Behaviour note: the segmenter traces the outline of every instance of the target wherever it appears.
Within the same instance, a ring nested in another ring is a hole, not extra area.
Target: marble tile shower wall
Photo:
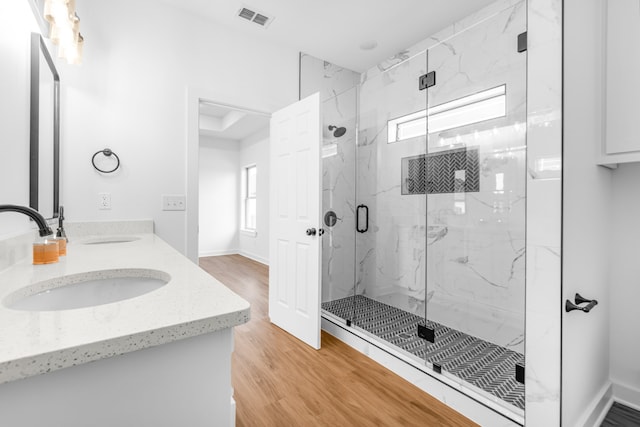
[[[516,52],[517,35],[526,31],[526,3],[522,1],[443,43],[429,49],[429,68],[441,77],[437,85],[429,89],[429,106],[436,105],[490,88],[506,85],[506,117],[475,125],[454,133],[430,134],[429,153],[449,144],[479,148],[480,174],[480,191],[476,193],[430,195],[428,202],[428,226],[448,232],[431,244],[427,253],[429,316],[449,326],[494,343],[523,353],[524,349],[526,164],[526,54]]]
[[[322,111],[323,115],[322,162],[322,215],[324,234],[322,240],[322,302],[331,301],[353,295],[355,272],[354,258],[355,254],[355,198],[356,185],[355,180],[356,162],[357,88],[355,87],[339,95],[330,98],[323,102]],[[345,127],[346,131],[343,136],[337,137],[327,128],[330,126]],[[337,218],[335,225],[329,226],[323,217],[329,212],[334,212]]]
[[[322,302],[353,296],[355,271],[354,263],[355,245],[355,174],[357,86],[360,80],[360,74],[353,71],[301,52],[300,57],[300,99],[304,98],[318,91],[323,104],[322,181],[322,218],[329,211],[336,213],[337,219],[335,226],[321,225],[325,232],[322,241]],[[343,136],[337,137],[327,128],[330,126],[345,127],[346,131]]]
[[[425,93],[417,90],[417,77],[426,72],[426,54],[422,53],[373,79],[366,80],[361,87],[360,100],[357,174],[358,178],[357,203],[369,206],[369,232],[357,235],[356,268],[356,292],[378,299],[384,296],[393,297],[399,293],[404,297],[401,308],[416,312],[420,316],[419,303],[425,299],[425,243],[426,209],[425,195],[401,195],[402,158],[426,154],[426,137],[419,137],[393,144],[387,144],[387,120],[425,109],[426,105]],[[389,301],[392,305],[399,306],[399,301]]]
[[[515,54],[516,35],[525,30],[526,9],[524,1],[506,1],[497,3],[419,44],[429,48],[429,52],[412,56],[413,48],[370,71],[363,77],[360,98],[360,132],[358,144],[358,203],[368,204],[370,212],[370,232],[357,236],[357,293],[361,293],[422,316],[428,303],[428,317],[442,324],[523,353],[525,272],[524,267],[525,231],[525,103],[526,61],[524,56],[508,61],[503,59]],[[401,162],[403,158],[425,154],[427,142],[424,136],[387,145],[387,120],[426,108],[426,93],[417,90],[417,77],[427,72],[427,58],[430,70],[436,70],[437,85],[429,89],[429,107],[502,84],[507,84],[507,118],[499,122],[491,121],[489,127],[475,126],[469,132],[429,134],[429,153],[463,147],[479,149],[480,191],[471,193],[429,194],[427,203],[424,195],[401,195]]]
[[[444,28],[437,33],[393,55],[365,72],[361,74],[361,83],[373,78],[417,55],[441,43],[445,42],[451,37],[476,25],[480,25],[483,21],[506,9],[519,3],[523,3],[525,0],[499,0]]]
[[[316,92],[320,92],[320,99],[323,101],[327,100],[355,87],[360,82],[360,74],[356,72],[336,65],[329,62],[301,52],[299,61],[300,75],[300,100]]]
[[[500,12],[522,3],[526,3],[528,41],[527,62],[527,162],[529,174],[527,180],[526,226],[527,230],[526,255],[527,270],[526,275],[526,425],[560,426],[560,385],[561,313],[559,308],[561,281],[560,245],[561,201],[561,167],[543,170],[548,163],[562,165],[562,0],[499,0],[487,7],[388,59],[361,75],[362,87],[368,86],[373,91],[363,93],[363,101],[375,99],[375,88],[383,84],[386,72],[398,67],[408,67],[407,60],[447,40],[461,31],[480,24]],[[360,143],[365,145],[358,154],[358,160],[367,168],[377,174],[378,164],[387,164],[387,159],[379,158],[377,150],[367,146],[384,137],[384,129],[376,127],[374,112],[369,111],[362,114]],[[375,241],[371,241],[371,235],[361,237],[357,266],[358,294],[365,291],[365,275],[375,278]],[[404,251],[424,238],[425,221],[403,229],[403,241],[407,242]],[[523,161],[523,154],[513,151],[507,167],[513,167]],[[428,243],[433,243],[444,234],[442,229],[431,229],[428,234]],[[417,141],[407,141],[404,145],[409,152],[411,143],[417,151],[425,144]],[[415,312],[420,310],[420,299],[409,300]],[[484,164],[493,168],[500,166],[501,158],[497,164],[493,161]],[[378,191],[370,188],[361,198]],[[510,203],[514,206],[521,204],[514,197]],[[424,276],[419,266],[416,277]],[[415,254],[420,259],[420,247]],[[383,244],[393,246],[392,240]],[[419,295],[419,289],[412,290]]]
[[[560,426],[561,400],[561,335],[562,313],[559,307],[562,300],[561,260],[562,252],[562,165],[563,161],[562,144],[562,118],[563,4],[563,0],[528,0],[528,16],[527,143],[528,147],[527,162],[528,166],[527,183],[527,235],[526,344],[526,389],[526,425]]]

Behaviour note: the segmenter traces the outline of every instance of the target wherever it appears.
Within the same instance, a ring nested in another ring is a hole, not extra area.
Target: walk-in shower
[[[394,66],[368,73],[359,86],[323,102],[323,218],[322,297],[323,316],[394,349],[417,366],[436,372],[461,385],[461,389],[480,395],[514,413],[524,414],[524,345],[526,178],[526,50],[521,45],[526,32],[526,2],[521,1],[453,36],[440,38],[421,54],[399,60]],[[340,137],[331,132],[340,125],[346,130]]]

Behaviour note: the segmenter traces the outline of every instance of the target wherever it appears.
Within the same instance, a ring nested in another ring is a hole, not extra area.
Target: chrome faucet
[[[69,241],[66,235],[66,233],[63,226],[64,214],[64,208],[65,207],[61,206],[59,207],[58,226],[56,234],[56,237],[60,238],[64,238],[67,242]]]
[[[35,209],[28,207],[16,205],[5,204],[0,206],[0,212],[16,212],[21,213],[28,216],[34,220],[38,226],[40,236],[45,236],[53,234],[53,232],[47,223],[46,219],[38,212]]]

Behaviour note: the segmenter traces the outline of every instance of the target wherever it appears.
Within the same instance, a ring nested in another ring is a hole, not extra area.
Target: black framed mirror
[[[59,179],[60,119],[60,79],[54,63],[45,43],[40,34],[32,32],[31,39],[31,69],[30,92],[30,191],[29,202],[31,207],[37,210],[46,218],[57,218],[59,209]]]

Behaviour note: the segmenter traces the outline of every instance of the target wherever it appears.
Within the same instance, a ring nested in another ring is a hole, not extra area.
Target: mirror
[[[30,128],[30,206],[40,212],[45,218],[49,219],[58,217],[59,201],[59,143],[60,103],[59,76],[52,59],[42,37],[37,33],[32,33],[31,38]]]

